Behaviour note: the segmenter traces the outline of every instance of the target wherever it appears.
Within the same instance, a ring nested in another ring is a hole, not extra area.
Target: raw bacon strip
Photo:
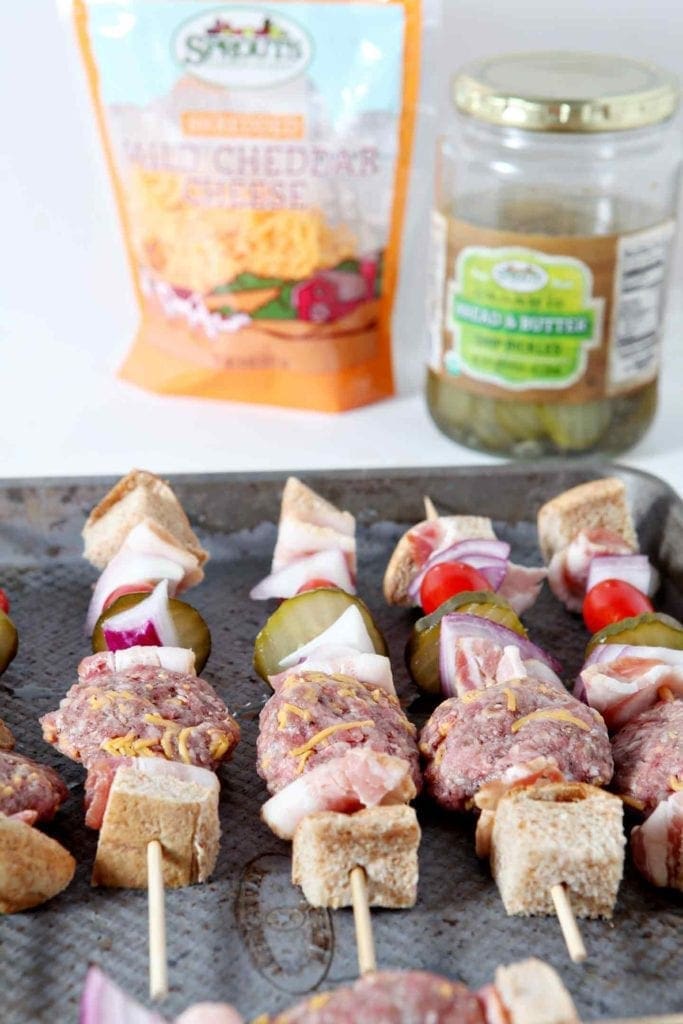
[[[174,647],[137,646],[114,652],[108,651],[88,656],[81,661],[78,667],[78,676],[80,681],[90,681],[100,674],[122,672],[138,666],[151,666],[190,675],[196,675],[194,652],[190,649]]]
[[[273,688],[276,692],[289,677],[304,672],[319,672],[328,675],[344,675],[349,676],[370,687],[378,687],[392,694],[396,693],[389,659],[381,654],[360,652],[351,646],[337,646],[324,644],[314,650],[294,666],[268,678]]]
[[[574,693],[601,713],[610,731],[618,730],[634,717],[659,702],[664,694],[669,698],[683,698],[683,662],[678,666],[664,663],[659,657],[640,657],[633,655],[625,655],[607,664],[597,663],[585,667],[578,677]]]
[[[517,615],[522,615],[535,604],[548,573],[546,567],[528,567],[509,562],[506,575],[497,592],[499,596],[506,599]]]
[[[365,807],[372,807],[382,804],[407,803],[416,795],[416,789],[411,777],[411,765],[404,759],[359,747],[348,752],[309,771],[282,789],[262,806],[261,817],[275,834],[284,839],[292,839],[298,823],[309,814],[321,811],[334,811],[342,813],[353,813]]]
[[[634,861],[639,871],[654,885],[660,887],[670,887],[683,891],[683,790],[674,793],[659,804],[644,824],[634,828],[631,834],[631,845]]]

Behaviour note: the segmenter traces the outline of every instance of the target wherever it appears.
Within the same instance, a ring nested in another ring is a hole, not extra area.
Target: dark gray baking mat
[[[206,998],[232,1000],[246,1017],[283,1008],[314,987],[335,985],[356,977],[356,958],[351,912],[312,911],[289,882],[289,849],[260,824],[257,811],[266,793],[254,770],[257,712],[267,692],[250,669],[254,636],[266,617],[267,606],[248,601],[249,587],[269,570],[283,475],[177,478],[177,491],[212,555],[205,582],[189,596],[211,625],[214,648],[205,675],[238,714],[244,735],[233,762],[222,770],[222,848],[213,882],[167,894],[167,917],[171,994],[162,1011],[170,1017],[195,1001]],[[75,665],[88,651],[81,629],[95,572],[81,560],[80,530],[86,514],[113,481],[49,481],[0,484],[0,584],[9,590],[20,635],[20,655],[0,681],[0,714],[14,730],[20,750],[59,769],[73,794],[50,831],[80,860],[75,882],[62,896],[35,911],[0,919],[0,969],[3,1024],[75,1023],[87,961],[96,961],[143,1002],[147,991],[147,934],[145,893],[90,889],[89,876],[96,839],[82,824],[82,771],[42,742],[37,717],[55,705],[75,678]],[[446,816],[424,801],[417,807],[423,828],[419,901],[410,912],[376,911],[373,916],[379,966],[431,969],[476,987],[491,979],[496,965],[536,953],[560,969],[585,1019],[675,1010],[683,1007],[683,967],[679,943],[683,906],[682,895],[654,890],[628,870],[613,923],[587,922],[581,925],[590,953],[582,968],[569,964],[556,920],[507,918],[487,868],[474,857],[471,819]],[[533,515],[541,502],[567,487],[605,472],[604,466],[553,464],[470,469],[305,474],[314,487],[359,516],[359,587],[390,642],[398,689],[419,721],[432,706],[415,694],[403,668],[402,654],[412,614],[383,606],[380,577],[399,533],[422,515],[422,494],[429,493],[442,511],[492,515],[501,536],[511,541],[516,561],[538,562]],[[683,615],[683,511],[673,492],[654,478],[621,469],[632,497],[644,548],[665,572],[664,606],[674,614]],[[546,593],[528,618],[532,638],[558,655],[571,673],[579,666],[585,636],[581,626]]]

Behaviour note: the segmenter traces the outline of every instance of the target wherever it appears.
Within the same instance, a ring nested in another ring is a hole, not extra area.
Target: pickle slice
[[[647,646],[683,650],[683,624],[674,618],[665,614],[653,612],[647,612],[638,616],[628,618],[604,627],[593,636],[586,649],[586,657],[600,644],[621,644],[633,646]]]
[[[269,675],[275,675],[281,671],[281,661],[293,652],[319,635],[328,628],[353,604],[357,607],[362,616],[376,652],[382,655],[388,655],[387,645],[368,608],[360,599],[337,588],[320,588],[301,593],[284,601],[270,617],[257,636],[255,643],[253,664],[256,672],[266,681]]]
[[[194,650],[196,673],[201,673],[209,657],[211,650],[211,637],[209,628],[199,612],[189,604],[178,599],[169,598],[169,610],[178,639],[178,646]],[[108,650],[103,631],[103,624],[110,618],[138,604],[149,596],[149,592],[124,594],[102,613],[95,626],[92,637],[92,649],[94,653]]]
[[[542,405],[542,416],[547,434],[557,448],[563,451],[583,451],[598,443],[608,427],[612,416],[612,409],[609,401],[600,400],[592,402],[585,402],[578,405]]]
[[[0,675],[4,672],[17,654],[18,646],[18,632],[13,622],[4,612],[0,611]]]
[[[493,591],[461,592],[449,599],[431,614],[420,619],[415,623],[406,648],[405,660],[410,676],[419,688],[427,693],[440,694],[439,649],[440,643],[441,621],[444,615],[454,613],[478,615],[505,626],[522,636],[527,637],[527,631],[509,604]]]

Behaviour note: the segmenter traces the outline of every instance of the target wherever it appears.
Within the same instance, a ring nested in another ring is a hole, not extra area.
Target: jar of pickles
[[[674,77],[650,65],[616,56],[537,52],[482,60],[463,70],[454,80],[455,126],[440,143],[430,251],[428,405],[435,422],[449,437],[475,448],[513,456],[624,451],[642,436],[655,413],[665,290],[673,247],[680,162],[680,139],[673,119],[679,99]]]

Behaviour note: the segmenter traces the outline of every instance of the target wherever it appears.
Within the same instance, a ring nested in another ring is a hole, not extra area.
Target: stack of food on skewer
[[[558,914],[574,957],[586,956],[568,914],[588,917],[611,917],[623,868],[622,808],[619,801],[601,788],[611,781],[613,765],[608,733],[601,716],[567,693],[560,677],[561,665],[530,641],[514,607],[501,596],[502,584],[511,576],[521,582],[509,590],[519,611],[527,609],[538,591],[542,572],[508,567],[509,546],[474,551],[483,542],[471,540],[474,530],[494,544],[491,522],[480,517],[439,516],[433,509],[431,518],[408,531],[399,542],[387,568],[383,589],[390,600],[402,603],[402,595],[413,595],[429,614],[416,623],[407,649],[407,662],[414,680],[426,691],[445,696],[420,733],[426,790],[444,808],[454,811],[478,810],[477,853],[488,856],[508,914]],[[424,534],[444,538],[421,565],[414,555]]]
[[[35,907],[52,898],[68,886],[74,876],[76,861],[61,844],[34,826],[39,823],[51,821],[69,794],[66,786],[55,770],[15,751],[15,738],[10,728],[0,718],[0,913],[13,913]],[[6,591],[0,587],[0,676],[8,668],[18,652],[18,632],[10,616],[10,603]]]
[[[97,885],[149,889],[158,910],[158,956],[164,961],[162,885],[177,887],[207,880],[213,871],[219,850],[218,781],[215,771],[229,758],[239,738],[239,727],[212,686],[196,674],[208,657],[211,635],[196,610],[170,595],[201,581],[206,556],[170,486],[151,474],[135,470],[117,484],[92,513],[84,529],[86,556],[103,571],[93,591],[86,626],[96,652],[80,662],[77,680],[55,710],[41,717],[44,739],[86,769],[86,824],[100,831],[91,881]],[[162,979],[155,987],[156,996],[165,992],[165,966],[160,964]]]
[[[262,808],[262,818],[279,837],[293,840],[293,878],[313,906],[344,907],[354,903],[354,878],[366,884],[368,905],[398,908],[412,906],[416,900],[419,829],[414,811],[408,804],[422,786],[414,726],[408,721],[397,699],[385,644],[366,606],[349,591],[355,591],[355,523],[349,513],[339,511],[293,477],[285,487],[272,575],[252,589],[252,598],[278,597],[285,599],[261,630],[255,646],[255,667],[275,690],[261,712],[257,768],[272,795]]]
[[[550,579],[554,591],[570,610],[582,610],[586,626],[594,635],[587,649],[587,659],[577,678],[574,694],[602,714],[611,735],[615,768],[613,787],[628,808],[642,820],[631,832],[631,847],[635,865],[653,885],[683,889],[683,656],[683,624],[654,611],[650,598],[657,588],[657,573],[645,555],[638,552],[636,534],[622,481],[610,478],[578,486],[547,503],[539,512],[539,535],[544,555],[550,560]]]

